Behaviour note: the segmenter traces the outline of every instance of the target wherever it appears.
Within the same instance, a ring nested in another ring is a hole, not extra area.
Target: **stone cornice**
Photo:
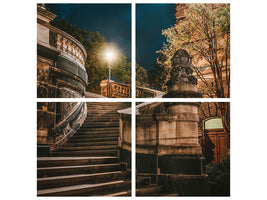
[[[54,14],[50,12],[44,7],[40,5],[37,5],[37,17],[40,18],[42,18],[44,21],[49,22],[55,19],[57,15]],[[39,17],[38,16],[39,14]]]

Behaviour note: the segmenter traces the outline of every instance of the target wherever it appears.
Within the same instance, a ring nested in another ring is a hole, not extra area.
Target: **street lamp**
[[[109,51],[106,52],[106,57],[108,64],[109,72],[109,76],[107,86],[107,95],[109,98],[110,94],[110,83],[111,69],[111,62],[113,58],[113,53]]]

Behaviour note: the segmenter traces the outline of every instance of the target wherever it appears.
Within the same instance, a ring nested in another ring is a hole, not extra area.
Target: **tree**
[[[219,98],[230,98],[230,66],[229,62],[230,58],[230,4],[189,4],[188,9],[184,11],[185,19],[181,21],[177,24],[167,29],[162,31],[162,33],[167,39],[168,44],[165,44],[160,52],[167,57],[165,64],[170,65],[170,60],[176,50],[183,48],[187,50],[190,54],[194,55],[193,62],[196,66],[194,69],[197,75],[209,90],[209,96],[212,98],[216,97]],[[230,103],[216,103],[216,105],[220,110],[224,127],[227,132],[230,132]],[[213,78],[213,81],[208,81],[197,64],[195,63],[201,63],[208,66],[211,70]]]
[[[139,65],[137,63],[136,70],[136,86],[144,87],[148,87],[149,86],[148,82],[148,78],[147,74],[146,69],[145,69]]]
[[[100,35],[100,33],[93,31],[88,32],[84,29],[82,29],[75,25],[69,24],[66,20],[60,19],[52,22],[52,25],[66,32],[76,38],[85,48],[87,52],[87,59],[85,63],[85,67],[88,77],[88,82],[87,89],[88,91],[100,94],[101,92],[100,82],[103,80],[108,79],[108,65],[105,59],[104,53],[108,43],[105,42],[105,38]],[[131,81],[131,74],[130,63],[127,63],[127,58],[122,54],[118,54],[116,59],[112,65],[111,77],[112,77],[118,82],[129,84]]]
[[[166,56],[163,54],[158,54],[160,55],[156,60],[154,64],[154,68],[148,71],[148,80],[149,84],[153,89],[162,91],[166,92],[167,90],[167,88],[166,83],[168,79],[168,75],[170,71],[170,68],[166,67],[165,63],[167,60],[166,61]]]
[[[117,82],[128,84],[131,84],[131,63],[127,63],[126,58],[127,57],[122,54],[119,54],[112,64],[111,77]]]

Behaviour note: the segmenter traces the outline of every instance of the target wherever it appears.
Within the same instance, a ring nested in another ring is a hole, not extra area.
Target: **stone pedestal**
[[[175,102],[173,103],[165,103],[165,107],[167,108],[168,117],[170,121],[174,121],[176,130],[176,142],[174,145],[167,148],[163,155],[159,155],[159,166],[161,173],[170,174],[165,177],[166,181],[165,185],[168,185],[169,190],[180,194],[181,195],[203,195],[207,194],[206,173],[206,166],[205,159],[202,154],[202,150],[200,145],[198,142],[198,121],[199,123],[198,108],[201,103],[193,103],[195,102],[187,103]],[[202,96],[197,90],[197,79],[191,74],[193,73],[191,60],[193,60],[188,53],[183,49],[179,49],[174,55],[172,59],[172,67],[170,80],[168,82],[168,92],[163,98],[201,98]],[[203,189],[199,190],[201,185]],[[162,119],[158,118],[159,122]]]
[[[173,142],[172,146],[163,141],[165,140],[159,140],[158,156],[160,173],[167,174],[201,175],[206,173],[205,166],[205,159],[202,155],[202,151],[201,146],[198,141],[198,123],[199,119],[198,114],[198,109],[199,103],[170,103],[164,103],[167,110],[167,115],[156,115],[156,118],[158,121],[160,129],[164,128],[160,125],[168,122],[169,127],[173,130],[168,133],[172,133]],[[162,139],[162,132],[160,132],[161,137]]]

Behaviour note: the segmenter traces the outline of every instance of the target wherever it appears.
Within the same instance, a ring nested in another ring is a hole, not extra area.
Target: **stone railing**
[[[61,148],[61,147],[67,140],[70,137],[80,128],[84,121],[87,115],[87,106],[85,102],[37,102],[37,142],[39,149],[38,153],[43,152],[41,147],[45,147],[45,155],[50,151]]]
[[[50,45],[61,51],[63,55],[64,55],[70,58],[76,62],[78,63],[81,68],[84,68],[85,61],[87,56],[86,50],[85,49],[80,42],[70,35],[61,30],[49,25],[50,35]]]
[[[101,87],[101,95],[103,96],[107,96],[113,98],[130,98],[131,96],[131,85],[120,83],[119,83],[112,81],[108,84],[108,80],[103,80],[100,85]],[[136,98],[162,98],[162,97],[165,93],[163,92],[147,88],[137,86],[136,89]],[[108,89],[109,91],[109,96],[108,93]]]
[[[56,125],[53,132],[53,138],[54,140],[52,145],[51,143],[51,147],[53,147],[53,149],[57,149],[61,147],[66,142],[69,137],[73,136],[83,123],[87,115],[87,106],[86,102],[79,102],[73,107],[72,107],[68,114],[67,112]],[[61,110],[68,110],[62,106]],[[67,104],[69,103],[65,102],[63,103]],[[66,106],[69,107],[68,105]]]
[[[157,90],[155,90],[148,88],[141,87],[137,86],[136,89],[136,97],[139,98],[162,98],[165,93]]]
[[[106,97],[115,98],[130,98],[131,96],[131,86],[126,84],[120,83],[115,82],[111,80],[108,84],[108,80],[103,80],[100,85],[101,87],[101,95]]]

